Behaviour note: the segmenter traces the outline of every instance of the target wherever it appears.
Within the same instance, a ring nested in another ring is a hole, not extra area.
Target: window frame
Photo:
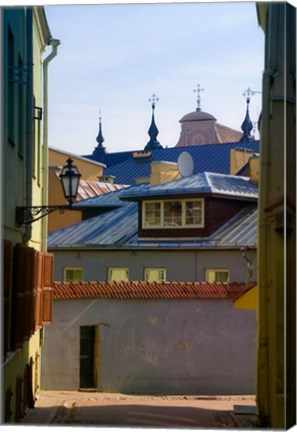
[[[144,281],[149,282],[150,282],[147,277],[147,273],[150,271],[163,271],[164,273],[164,278],[156,281],[154,282],[162,282],[167,280],[167,269],[164,267],[145,267],[144,270]]]
[[[63,272],[63,280],[66,282],[78,282],[83,280],[84,278],[84,268],[82,267],[64,267]],[[66,274],[68,270],[73,271],[81,271],[81,279],[77,280],[67,280]]]
[[[203,198],[198,198],[190,199],[192,198],[182,199],[176,199],[172,199],[160,200],[146,200],[142,201],[142,229],[146,230],[153,229],[178,229],[205,228],[205,221],[204,217],[205,213],[205,202]],[[164,223],[164,204],[170,202],[180,202],[182,206],[181,217],[181,225],[174,226],[166,225]],[[195,203],[199,202],[201,205],[201,224],[186,224],[186,203],[191,202]],[[146,204],[150,204],[153,203],[160,203],[160,225],[146,225]]]
[[[205,271],[205,281],[209,283],[214,283],[219,282],[221,281],[215,281],[217,280],[211,281],[209,279],[209,273],[211,272],[218,273],[223,272],[227,273],[227,280],[223,282],[229,282],[230,280],[230,270],[227,268],[206,268]]]
[[[129,268],[127,267],[108,267],[108,280],[109,282],[116,281],[129,281]],[[127,279],[123,279],[117,280],[111,278],[111,274],[113,270],[121,270],[126,271],[127,275]]]

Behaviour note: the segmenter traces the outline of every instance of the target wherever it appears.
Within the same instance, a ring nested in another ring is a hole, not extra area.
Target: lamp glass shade
[[[67,161],[67,165],[64,166],[60,174],[64,195],[67,200],[70,204],[75,200],[77,193],[79,182],[81,175],[78,170],[77,167],[72,164],[73,161],[69,158]]]

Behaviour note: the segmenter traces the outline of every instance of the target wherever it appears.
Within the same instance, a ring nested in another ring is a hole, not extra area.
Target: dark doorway
[[[96,382],[95,375],[96,377],[95,368],[95,351],[96,331],[95,326],[84,326],[80,328],[80,389],[96,388]]]

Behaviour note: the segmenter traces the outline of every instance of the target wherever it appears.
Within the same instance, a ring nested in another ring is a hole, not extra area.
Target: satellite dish
[[[179,155],[177,163],[178,170],[179,172],[182,177],[186,177],[191,175],[193,174],[194,166],[193,158],[192,157],[188,152],[184,151]]]

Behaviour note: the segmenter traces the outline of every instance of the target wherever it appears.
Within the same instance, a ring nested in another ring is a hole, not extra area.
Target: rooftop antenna
[[[193,92],[196,93],[197,93],[197,106],[196,111],[201,111],[201,92],[204,91],[204,88],[201,88],[199,83],[198,85],[197,83],[197,89],[194,89]]]

